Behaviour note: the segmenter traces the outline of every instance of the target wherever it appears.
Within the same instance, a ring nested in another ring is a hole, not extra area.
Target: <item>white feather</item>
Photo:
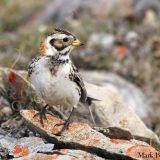
[[[80,97],[78,92],[76,83],[72,81],[68,78],[69,73],[70,75],[71,62],[68,62],[70,63],[60,65],[56,75],[52,75],[49,69],[47,64],[49,59],[46,57],[42,57],[39,61],[35,62],[35,69],[33,73],[31,75],[31,81],[35,88],[35,89],[40,96],[45,100],[45,102],[51,106],[53,105],[57,106],[60,105],[66,107],[72,107],[77,105],[79,101]]]

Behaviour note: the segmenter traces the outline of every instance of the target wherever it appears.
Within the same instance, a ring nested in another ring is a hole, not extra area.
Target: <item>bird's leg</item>
[[[73,107],[71,112],[68,118],[65,122],[64,124],[58,124],[54,126],[64,125],[60,132],[59,132],[55,135],[60,136],[62,134],[65,129],[67,129],[71,121],[71,118],[73,114],[75,111],[76,107]]]
[[[85,107],[87,107],[90,115],[91,117],[92,122],[95,127],[96,125],[96,124],[94,116],[92,112],[91,105],[91,101],[92,100],[88,99],[89,101],[86,103],[85,104],[80,102],[81,105],[85,105]]]
[[[34,115],[34,118],[38,116],[40,116],[40,122],[43,126],[44,125],[43,120],[43,119],[47,120],[46,113],[46,109],[48,106],[48,104],[47,104],[39,111],[38,112],[38,113]]]
[[[88,105],[88,108],[92,121],[94,125],[95,127],[96,125],[96,123],[91,109],[90,105]]]

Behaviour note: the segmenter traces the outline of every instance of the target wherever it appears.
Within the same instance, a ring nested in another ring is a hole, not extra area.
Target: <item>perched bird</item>
[[[72,107],[71,113],[69,117],[66,121],[60,133],[61,134],[64,130],[69,125],[71,117],[78,103],[80,102],[84,104],[90,105],[93,99],[87,96],[86,88],[77,68],[75,67],[70,58],[70,53],[73,49],[73,48],[77,46],[81,46],[82,44],[73,34],[65,30],[61,29],[55,29],[55,31],[46,38],[40,45],[40,55],[33,59],[30,64],[28,70],[28,74],[35,89],[41,98],[45,101],[47,105],[43,108],[43,112],[47,106],[57,106]]]

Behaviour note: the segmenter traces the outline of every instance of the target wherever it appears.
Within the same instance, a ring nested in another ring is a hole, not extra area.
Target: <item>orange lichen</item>
[[[68,152],[70,150],[68,149],[60,149],[60,152]]]
[[[126,6],[130,6],[131,5],[133,1],[131,0],[123,0],[123,4]]]
[[[55,160],[61,155],[57,154],[54,154],[56,155],[46,155],[44,156],[44,160]]]
[[[94,143],[99,143],[100,141],[100,139],[96,139],[95,138]]]
[[[126,150],[127,155],[138,158],[143,158],[143,160],[159,160],[160,158],[160,152],[155,150],[154,148],[150,146],[140,145],[136,144],[138,145],[135,145],[127,149],[127,152]]]
[[[71,157],[70,160],[77,160],[77,158],[73,157]]]
[[[127,153],[131,152],[132,150],[140,146],[142,146],[138,144],[136,145],[135,145],[127,149]]]
[[[46,52],[47,48],[48,49],[45,43],[46,42],[41,42],[40,45],[40,49],[39,53],[40,51],[40,56],[44,56]]]
[[[50,132],[55,133],[59,132],[63,126],[63,125],[58,126],[60,125],[58,124],[63,124],[64,122],[60,119],[47,114],[46,115],[47,119],[43,119],[43,123],[42,124],[39,114],[38,116],[34,116],[38,113],[34,110],[25,110],[25,113],[23,114],[27,115],[28,118],[34,123],[36,123],[36,125],[46,131],[46,132]],[[56,125],[57,123],[57,127]]]
[[[56,134],[61,131],[62,128],[58,127],[53,127],[52,130],[51,134],[52,132],[52,134]]]
[[[27,111],[31,113],[29,114],[32,114],[33,117],[36,113],[34,110],[29,110]]]
[[[90,135],[86,134],[82,135],[81,134],[80,140],[83,141],[90,139]]]
[[[117,51],[119,55],[123,57],[124,56],[125,56],[128,50],[127,47],[123,46],[119,46],[121,47],[117,47]]]
[[[84,128],[88,128],[88,125],[83,123],[80,123],[74,122],[70,124],[69,127],[70,132],[77,132],[84,129]]]
[[[8,75],[8,80],[11,82],[15,82],[16,80],[16,76],[14,72],[10,71]]]
[[[36,154],[35,156],[34,154],[34,160],[41,160],[41,157],[40,156]]]
[[[118,139],[111,139],[110,141],[115,144],[125,144],[129,142],[130,141]]]
[[[84,134],[80,136],[80,140],[83,144],[83,146],[90,146],[95,145],[99,143],[100,143],[100,139],[99,136],[98,138],[96,134],[92,133],[87,133],[85,134]]]
[[[52,121],[50,122],[57,124],[62,123],[64,122],[60,119],[47,114],[46,114],[48,121]]]
[[[13,153],[15,155],[24,156],[28,156],[29,155],[29,151],[27,147],[21,147],[18,145],[17,144],[14,148]]]

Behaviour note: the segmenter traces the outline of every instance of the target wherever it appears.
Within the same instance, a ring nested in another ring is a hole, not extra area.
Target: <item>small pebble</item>
[[[12,113],[12,111],[10,107],[3,107],[1,110],[1,112],[7,116],[11,115]]]

